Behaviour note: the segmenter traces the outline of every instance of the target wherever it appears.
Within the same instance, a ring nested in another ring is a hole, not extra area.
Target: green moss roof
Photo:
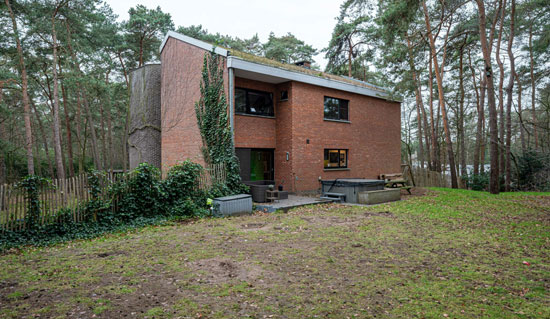
[[[348,78],[316,70],[309,69],[299,66],[293,64],[281,63],[281,62],[247,53],[230,49],[228,49],[231,55],[242,59],[248,61],[266,65],[283,69],[302,73],[327,79],[332,80],[348,83],[350,84],[367,88],[380,92],[385,93],[389,93],[384,90],[378,87],[370,85],[366,82],[355,80]]]

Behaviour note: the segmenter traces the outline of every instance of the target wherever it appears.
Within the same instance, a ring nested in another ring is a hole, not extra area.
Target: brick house
[[[309,69],[307,62],[302,65],[285,64],[247,54],[216,47],[215,52],[224,58],[224,77],[229,106],[230,122],[234,136],[236,153],[240,161],[242,180],[272,180],[290,191],[305,191],[319,189],[319,179],[350,178],[375,178],[382,173],[400,172],[400,130],[400,102],[393,100],[386,91],[362,81],[332,75]],[[200,149],[202,144],[193,105],[200,97],[199,86],[204,54],[213,49],[211,44],[170,31],[161,45],[161,163],[164,171],[179,161],[187,159],[204,164]]]

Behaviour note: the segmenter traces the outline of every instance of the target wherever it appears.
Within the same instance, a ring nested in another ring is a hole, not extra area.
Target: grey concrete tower
[[[161,162],[161,64],[150,64],[134,70],[130,74],[130,114],[129,137],[128,141],[129,147],[129,155],[130,169],[134,168],[144,161],[160,168]]]

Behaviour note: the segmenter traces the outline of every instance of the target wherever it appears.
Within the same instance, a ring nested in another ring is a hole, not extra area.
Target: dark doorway
[[[236,154],[240,161],[241,177],[243,181],[266,180],[274,180],[274,149],[260,149],[240,148],[236,148]]]

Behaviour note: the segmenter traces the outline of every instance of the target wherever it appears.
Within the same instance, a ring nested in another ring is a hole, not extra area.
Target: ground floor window
[[[343,168],[348,168],[348,149],[324,149],[324,168],[328,169]]]

